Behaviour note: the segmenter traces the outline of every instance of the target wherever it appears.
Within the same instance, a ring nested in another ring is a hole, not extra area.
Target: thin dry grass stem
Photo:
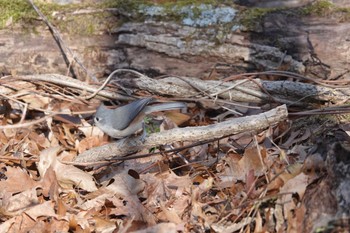
[[[130,220],[127,220],[125,224],[121,224],[124,226],[120,226],[122,227],[118,230],[118,233],[127,233],[130,227],[131,229],[132,225],[132,222],[133,224],[135,218],[133,215]],[[106,216],[106,220],[107,218],[109,216]]]
[[[339,106],[327,107],[319,109],[316,109],[304,111],[298,112],[292,112],[288,114],[290,115],[300,116],[305,115],[314,115],[333,114],[342,114],[349,113],[350,111],[350,105],[342,105],[344,106]]]
[[[253,183],[249,189],[247,193],[247,196],[242,199],[237,207],[234,208],[239,208],[245,206],[250,203],[256,203],[252,206],[251,206],[249,211],[246,216],[248,217],[249,216],[254,218],[256,215],[262,202],[266,199],[267,188],[268,184],[274,180],[280,175],[285,171],[283,171],[275,175],[270,181],[268,177],[267,178],[267,173],[264,174],[266,179],[267,183],[264,189],[257,199],[247,201],[250,192],[251,193],[255,187],[255,183],[257,182],[258,178],[258,177],[255,179]],[[261,151],[260,153],[259,147],[257,144],[257,140],[256,136],[253,137],[254,141],[254,142],[257,147],[258,155],[263,166],[266,167],[262,160]],[[236,218],[234,221],[235,222],[241,217],[242,217],[244,212],[246,211],[242,211]],[[240,232],[243,232],[247,226],[245,226],[241,228]],[[227,219],[230,215],[230,214],[226,216],[220,221],[220,222],[225,219]],[[283,194],[279,194],[277,195],[281,195]],[[268,197],[269,199],[272,197]]]
[[[19,122],[21,125],[24,121],[28,110],[28,104],[26,103],[25,102],[24,107],[22,111],[22,115],[21,118]]]
[[[232,89],[248,81],[248,78],[247,80],[243,80],[225,89],[215,93],[211,94],[207,93],[207,91],[209,91],[225,83],[227,81],[223,81],[220,83],[204,90],[201,89],[197,87],[187,80],[179,76],[171,76],[179,79],[185,82],[189,85],[195,90],[201,93],[205,96],[212,100],[215,104],[216,102],[228,104],[241,107],[249,108],[249,106],[231,102],[218,99],[218,95],[219,95]],[[222,108],[226,110],[228,110],[236,114],[241,115],[240,113],[227,108],[223,106],[219,106]],[[250,94],[257,97],[262,97],[259,95],[254,95],[254,93],[249,92],[245,92],[243,87],[243,89],[240,89],[240,91]],[[193,97],[203,97],[201,96],[197,96],[193,95]],[[263,88],[258,83],[259,87]],[[232,99],[230,95],[230,100]],[[200,101],[205,101],[205,99],[203,100]],[[270,96],[269,93],[268,96]],[[254,108],[256,107],[251,107]]]
[[[255,146],[256,146],[258,155],[259,157],[260,162],[262,165],[265,171],[265,173],[264,173],[267,183],[269,183],[269,179],[267,175],[268,168],[267,167],[263,160],[258,142],[256,135],[255,134],[253,138],[254,142]]]
[[[76,162],[64,161],[60,160],[61,163],[69,165],[81,166],[85,167],[99,165],[109,165],[115,163],[115,161],[105,161],[89,162],[81,163],[83,162]]]
[[[270,94],[261,84],[252,78],[249,77],[248,79],[257,85],[270,99],[276,102],[281,102],[279,101],[271,95]]]
[[[223,99],[216,99],[215,102],[220,104],[224,104],[241,107],[252,109],[262,110],[261,109],[261,107],[257,106],[253,106],[241,104],[237,102],[229,101],[227,101]],[[200,102],[198,101],[207,102],[211,101],[210,102],[214,101],[212,99],[198,98],[169,98],[169,100],[185,101],[194,102]]]
[[[172,76],[170,77],[174,77],[179,79],[186,83],[193,88],[193,89],[207,97],[211,99],[214,99],[207,93],[205,92],[216,87],[220,86],[222,84],[218,84],[214,86],[212,86],[212,87],[205,90],[201,90],[201,89],[193,85],[192,83],[185,79],[179,76]],[[202,95],[190,95],[186,97],[192,97],[196,98],[203,97]]]
[[[277,69],[282,66],[282,65],[287,53],[287,51],[285,50],[282,57],[281,56],[280,60],[275,69]]]
[[[253,205],[250,209],[248,214],[246,215],[248,216],[252,216],[250,217],[255,218],[258,210],[259,210],[259,208],[262,202],[260,201],[254,203],[257,203]],[[264,196],[265,196],[267,192],[267,188],[259,195],[259,199],[260,199]],[[242,227],[241,231],[243,229]]]
[[[74,60],[70,60],[67,68],[66,76],[69,76],[70,70],[73,69],[72,66],[74,62]],[[96,79],[95,81],[97,81]]]
[[[248,211],[249,207],[244,207],[246,208],[243,208],[237,216],[232,222],[234,223],[238,223],[236,222],[241,218],[243,218],[243,215]],[[228,217],[232,214],[230,212],[227,217]],[[221,222],[220,220],[219,222]]]
[[[185,164],[189,164],[189,162],[186,157],[179,152],[173,152],[173,154],[174,154],[180,158],[182,159]],[[171,145],[167,145],[169,148],[173,150],[175,149],[177,148],[175,148]]]
[[[21,123],[16,124],[12,125],[4,125],[6,126],[0,125],[0,130],[8,129],[23,128],[27,128],[40,123],[45,121],[51,117],[52,117],[56,114],[52,114],[48,115],[42,118],[28,122],[24,123],[21,124]]]
[[[243,81],[232,86],[226,89],[216,93],[212,94],[207,93],[207,91],[211,91],[210,90],[215,88],[218,87],[224,83],[226,82],[224,81],[205,90],[201,90],[201,89],[193,85],[192,83],[185,79],[179,76],[171,76],[179,79],[185,82],[189,85],[195,90],[201,93],[205,96],[207,97],[215,103],[216,102],[242,107],[248,107],[249,109],[249,106],[243,105],[238,103],[228,102],[230,101],[225,101],[218,99],[218,95],[222,93],[230,90],[241,84],[245,83],[248,80],[243,80]],[[233,112],[236,114],[240,115],[240,113],[227,108],[223,106],[220,106],[226,110],[228,110]],[[205,99],[201,99],[201,101],[210,101],[206,99]],[[193,97],[203,97],[201,96],[194,96],[193,94]],[[192,100],[193,102],[193,98],[188,100]],[[257,107],[253,107],[251,108],[255,108]]]
[[[249,80],[259,87],[262,91],[263,92],[259,92],[242,86],[237,85],[233,85],[233,86],[227,89],[225,89],[225,91],[229,91],[231,89],[235,88],[241,92],[259,98],[263,100],[272,100],[278,103],[288,103],[288,100],[287,100],[280,98],[273,97],[257,80],[253,79],[253,77],[247,76],[249,77],[245,77],[245,80],[238,84],[242,84]],[[228,81],[225,80],[216,86],[219,86],[224,83]],[[219,93],[224,93],[220,91]],[[293,104],[293,102],[289,103],[292,104]],[[231,95],[230,98],[231,100]]]
[[[244,79],[246,80],[241,80],[229,87],[225,89],[224,89],[212,94],[210,94],[210,96],[214,96],[216,97],[221,94],[228,91],[233,89],[237,86],[242,84],[248,81],[248,79]]]
[[[243,80],[244,81],[238,84],[242,84],[248,81],[250,81],[252,82],[260,88],[266,95],[267,96],[262,95],[261,93],[257,95],[258,94],[254,94],[254,92],[245,88],[240,88],[240,91],[244,93],[252,95],[259,98],[265,99],[269,98],[272,100],[276,102],[282,102],[277,100],[277,99],[270,95],[270,94],[260,83],[253,79],[254,78],[249,76],[244,78],[247,78]],[[229,89],[233,89],[239,85],[233,85],[233,86],[224,90],[219,92],[220,93],[222,93],[231,90]],[[232,80],[228,80],[224,79],[223,83]]]
[[[232,214],[234,213],[230,212],[228,213],[224,216],[221,218],[220,219],[217,223],[218,224],[220,224],[227,220],[231,215],[234,215]],[[243,210],[241,212],[240,210],[240,214],[233,220],[234,223],[246,212]],[[242,207],[244,206],[241,206],[237,207],[233,207],[233,209],[237,209]]]
[[[28,161],[37,162],[41,159],[37,158],[27,158],[21,157],[23,158],[18,158],[6,156],[0,156],[0,160],[13,161],[11,160],[22,161]]]
[[[28,110],[28,104],[26,103],[24,103],[16,99],[6,95],[4,95],[0,93],[1,97],[2,95],[3,97],[13,101],[23,106],[22,114],[19,124],[23,124],[24,120],[25,120],[26,114]]]
[[[268,190],[268,186],[269,182],[268,182],[265,187],[264,189],[259,196],[259,197],[253,200],[249,200],[248,202],[240,204],[243,205],[245,205],[253,202],[254,204],[250,209],[250,210],[247,216],[255,217],[259,209],[259,208],[263,201],[270,200],[268,199],[274,198],[285,195],[292,194],[294,193],[290,192],[281,193],[268,197],[267,198],[266,194]],[[270,182],[274,181],[277,178],[286,171],[288,171],[288,165],[284,170],[277,174],[272,178]]]
[[[258,211],[261,204],[265,199],[267,191],[267,186],[269,182],[266,185],[266,186],[262,193],[260,193],[259,198],[247,202],[250,203],[254,202],[254,203],[250,208],[249,213],[248,211],[247,217],[249,216],[253,218],[255,218],[256,215]],[[249,193],[254,186],[253,184],[247,194]],[[245,225],[241,230],[240,232],[243,232]],[[239,204],[242,205],[243,205],[243,202]],[[257,179],[253,182],[255,183],[257,180]],[[268,179],[266,176],[267,181],[268,181]],[[266,173],[265,172],[265,177],[266,175]]]
[[[153,168],[158,167],[158,170],[161,171],[162,171],[162,170],[159,164],[159,161],[157,161],[153,163],[143,169],[138,173],[141,174],[146,174],[147,172],[148,171]],[[164,170],[163,172],[159,172],[161,173],[165,172]]]
[[[0,79],[0,81],[6,81],[6,79],[11,80],[11,81],[15,78],[19,80],[36,83],[37,82],[44,82],[52,84],[56,84],[63,87],[75,89],[73,90],[82,90],[91,93],[95,92],[97,90],[94,85],[86,84],[86,83],[79,80],[73,79],[70,77],[62,75],[56,74],[44,74],[46,75],[40,74],[42,75],[36,75],[14,76],[5,76]],[[134,98],[119,94],[116,92],[104,91],[104,90],[99,93],[99,97],[101,97],[111,99],[129,100],[133,100]]]
[[[120,72],[128,72],[140,77],[146,76],[136,71],[128,69],[118,69],[116,70],[115,70],[111,73],[100,87],[95,91],[93,93],[83,98],[87,100],[90,99],[96,96],[100,91],[104,89],[113,77],[116,74]]]
[[[203,160],[201,161],[189,162],[188,164],[184,164],[176,167],[175,168],[171,168],[172,172],[173,171],[186,167],[196,165],[201,165],[203,163],[211,161],[209,160]]]
[[[266,75],[279,76],[283,76],[289,78],[295,78],[301,80],[314,82],[315,83],[326,87],[337,88],[349,88],[350,81],[345,80],[343,81],[330,81],[320,80],[308,77],[298,74],[286,71],[267,71],[263,72],[245,73],[237,75],[233,75],[227,78],[225,78],[225,81],[230,81],[242,78],[248,76],[257,76]],[[342,85],[331,85],[326,83],[338,83]]]
[[[20,105],[24,105],[26,104],[18,100],[12,96],[5,95],[1,93],[0,92],[0,96],[1,96],[14,102]]]
[[[59,95],[60,96],[64,97],[62,98],[58,98],[58,96],[53,95],[49,93],[36,91],[37,90],[29,90],[26,92],[24,92],[16,93],[10,96],[6,95],[0,93],[0,95],[11,100],[16,102],[20,104],[24,104],[24,103],[18,100],[17,100],[13,98],[18,98],[22,96],[35,94],[61,100],[68,101],[68,102],[77,101],[76,95],[75,96],[73,92],[69,92],[69,94],[73,96],[70,96],[66,95],[61,92],[56,90],[53,88],[46,85],[42,82],[39,81],[34,84],[39,85]],[[63,88],[57,85],[50,83],[50,85],[54,86],[58,89],[63,89]],[[29,107],[29,109],[34,109],[36,108]],[[85,100],[83,103],[87,104],[87,102]],[[63,90],[66,92],[67,92],[67,90]]]
[[[48,85],[43,84],[45,83],[39,82],[42,87],[46,88],[52,92],[57,94],[64,98],[59,98],[49,93],[47,93],[47,96],[50,97],[62,100],[69,101],[67,102],[76,101],[80,101],[84,103],[85,104],[89,103],[79,98],[79,96],[78,96],[71,91],[69,91],[69,88],[59,86],[51,83],[50,85],[53,86],[52,88]],[[69,94],[69,95],[64,94],[63,92],[65,92]],[[60,89],[61,91],[55,89],[55,88]]]
[[[53,111],[45,109],[40,108],[32,107],[27,103],[24,103],[13,97],[19,97],[19,95],[17,95],[11,96],[0,93],[0,97],[1,96],[23,106],[21,119],[20,119],[19,123],[18,123],[14,125],[9,125],[1,126],[0,124],[0,129],[5,129],[24,128],[29,127],[42,122],[51,117],[58,114],[63,114],[66,112]],[[24,123],[25,119],[28,109],[35,110],[43,112],[50,114],[40,119]],[[54,92],[61,94],[60,95],[67,98],[62,100],[66,100],[68,99],[69,103],[68,107],[72,106],[77,103],[72,102],[73,99],[57,91]],[[69,113],[75,115],[80,114],[93,113],[96,111],[94,110],[90,111],[86,111],[76,112]],[[21,96],[25,95],[29,95],[33,93],[32,91],[27,92],[29,93],[21,93],[20,97]],[[48,94],[45,95],[52,98],[55,98],[55,96]],[[44,94],[42,93],[38,92],[33,92],[39,95]],[[51,90],[54,91],[52,88]],[[57,100],[57,95],[56,98]]]
[[[253,138],[255,144],[257,148],[257,152],[261,163],[264,168],[265,172],[264,174],[267,183],[263,192],[259,195],[259,199],[261,199],[266,196],[267,190],[267,186],[270,182],[268,177],[267,174],[268,169],[263,161],[263,159],[261,153],[256,136],[255,134]],[[256,215],[260,205],[263,202],[259,201],[257,203],[255,199],[255,204],[251,207],[249,213],[248,212],[247,216],[252,216],[250,217],[255,218]],[[247,194],[247,195],[253,190],[251,189],[255,187],[256,186],[252,185],[250,189]],[[254,184],[255,184],[257,180],[256,178],[253,184]],[[243,228],[242,228],[240,232],[242,232]]]
[[[280,151],[280,154],[282,152],[283,154],[283,150],[269,137],[268,136],[269,141]],[[283,156],[283,158],[287,165],[290,165],[289,161],[284,157],[286,156]]]

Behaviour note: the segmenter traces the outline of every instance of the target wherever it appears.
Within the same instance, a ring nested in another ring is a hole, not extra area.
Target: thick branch
[[[103,146],[91,149],[82,153],[76,158],[75,162],[94,162],[108,159],[121,157],[138,151],[143,148],[150,148],[178,141],[198,141],[219,138],[233,134],[249,131],[260,131],[286,119],[288,115],[287,109],[285,105],[283,105],[261,114],[233,119],[212,125],[195,127],[178,128],[153,134],[146,138],[146,140],[143,144],[138,138],[128,138],[124,140],[120,140]]]
[[[123,85],[149,91],[159,95],[170,95],[178,97],[191,97],[206,96],[219,97],[223,99],[240,102],[257,103],[267,103],[273,100],[280,103],[299,106],[308,105],[311,103],[321,103],[325,102],[342,103],[348,100],[349,96],[345,88],[333,88],[305,83],[289,81],[268,81],[257,79],[246,79],[234,81],[203,80],[195,78],[185,77],[170,77],[159,80],[155,80],[143,75],[137,78],[131,79],[121,79],[119,83]]]

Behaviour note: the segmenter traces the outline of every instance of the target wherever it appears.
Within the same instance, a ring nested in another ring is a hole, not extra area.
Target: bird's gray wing
[[[112,119],[110,119],[112,123],[113,128],[120,130],[122,130],[128,127],[133,120],[137,117],[146,106],[146,105],[153,100],[150,96],[149,98],[145,98],[134,101],[128,104],[121,107],[119,107],[113,110]]]

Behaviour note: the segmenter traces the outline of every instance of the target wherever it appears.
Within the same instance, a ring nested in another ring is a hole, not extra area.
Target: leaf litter
[[[49,117],[44,121],[25,128],[5,128],[0,133],[1,148],[0,163],[0,232],[26,232],[30,231],[47,232],[61,231],[84,232],[300,232],[300,222],[305,216],[307,207],[302,200],[308,186],[323,175],[310,173],[316,162],[310,159],[304,164],[310,145],[302,144],[313,135],[308,128],[304,134],[297,128],[284,135],[286,127],[282,124],[270,128],[260,134],[244,133],[210,143],[189,148],[180,152],[187,159],[182,159],[178,156],[165,154],[115,163],[89,165],[69,164],[79,153],[107,143],[110,139],[91,123],[91,115],[70,118]],[[25,121],[43,117],[42,110],[71,113],[78,109],[87,112],[98,105],[98,101],[94,100],[89,101],[89,106],[81,102],[70,103],[74,96],[59,97],[45,89],[38,88],[35,92],[24,91],[18,102],[8,101],[11,108],[1,116],[2,126],[20,123],[22,116],[18,115],[27,103]],[[215,123],[211,118],[206,117],[206,111],[194,108],[192,112],[200,111],[201,115],[190,115],[182,116],[181,123],[187,121],[189,125],[205,125]]]

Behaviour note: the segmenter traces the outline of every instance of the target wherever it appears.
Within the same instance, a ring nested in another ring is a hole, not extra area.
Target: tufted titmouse
[[[146,115],[155,112],[178,109],[184,108],[187,106],[183,103],[179,102],[175,102],[163,103],[147,106],[154,98],[149,97],[149,98],[140,99],[118,108],[114,109],[108,109],[105,105],[101,104],[98,108],[95,115],[94,120],[96,126],[100,128],[103,132],[114,138],[123,138],[131,135],[135,133],[143,128],[143,120]]]

